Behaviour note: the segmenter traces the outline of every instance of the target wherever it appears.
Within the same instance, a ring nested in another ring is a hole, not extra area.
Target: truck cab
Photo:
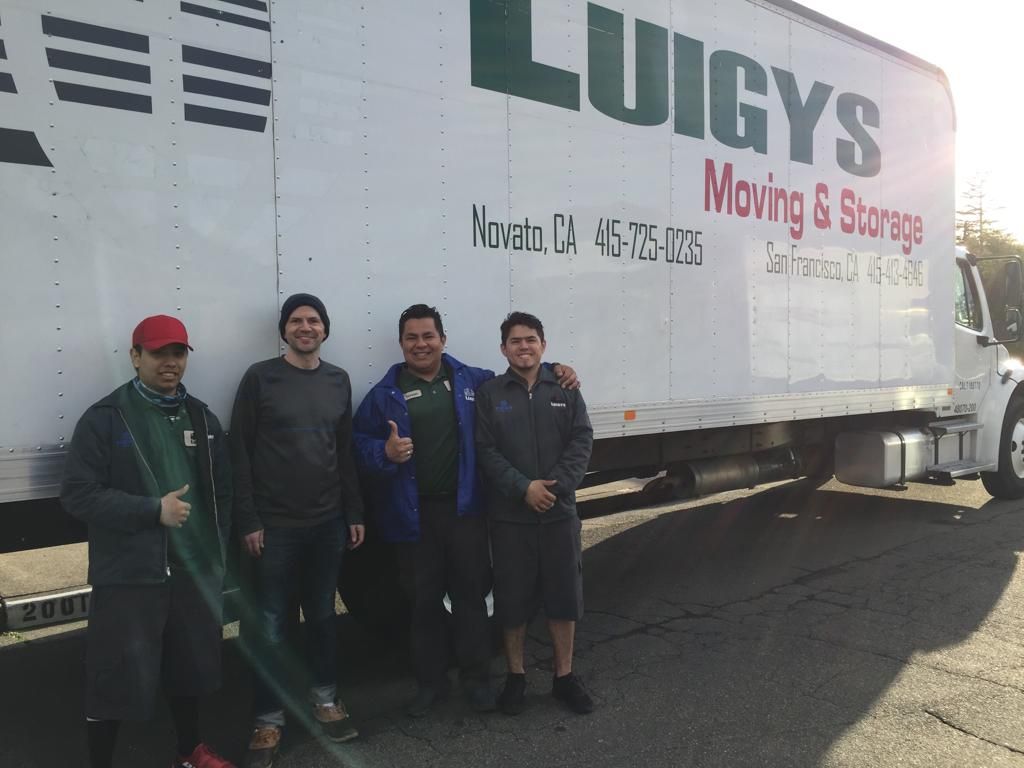
[[[1006,349],[1020,342],[1022,333],[1022,271],[1019,257],[986,259],[982,270],[979,260],[964,248],[956,246],[953,280],[954,304],[955,375],[950,402],[933,411],[900,415],[907,423],[881,429],[851,430],[836,437],[836,477],[843,483],[866,487],[887,487],[920,480],[945,481],[980,477],[989,493],[998,498],[1014,499],[1024,497],[1024,365]]]

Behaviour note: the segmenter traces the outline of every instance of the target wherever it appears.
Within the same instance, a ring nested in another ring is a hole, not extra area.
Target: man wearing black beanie
[[[286,341],[285,332],[288,320],[294,311],[300,307],[310,307],[315,310],[323,326],[323,340],[328,339],[330,332],[330,320],[325,306],[319,298],[311,294],[303,293],[298,293],[290,296],[285,300],[282,306],[278,325],[281,338]]]
[[[284,355],[251,365],[239,384],[230,425],[238,532],[255,563],[259,610],[253,731],[245,764],[253,768],[270,768],[277,751],[285,720],[281,695],[286,689],[284,637],[291,595],[298,591],[306,626],[312,687],[310,693],[315,718],[328,740],[346,742],[358,735],[337,692],[334,596],[342,553],[363,543],[363,511],[352,451],[351,383],[345,370],[320,359],[320,346],[330,333],[330,322],[324,303],[316,296],[302,293],[289,296],[283,303],[278,330],[287,347]]]

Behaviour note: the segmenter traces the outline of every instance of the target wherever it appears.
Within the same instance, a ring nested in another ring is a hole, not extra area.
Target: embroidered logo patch
[[[555,401],[551,401],[550,403],[551,407],[563,408],[567,408],[567,403],[563,402]]]
[[[475,392],[472,388],[466,387],[463,393],[465,401],[474,402],[475,400]]]
[[[496,405],[495,410],[501,413],[506,413],[512,411],[512,406],[506,400],[502,400]]]
[[[115,445],[120,448],[130,448],[133,444],[132,437],[128,431],[124,431],[118,438],[115,442]]]

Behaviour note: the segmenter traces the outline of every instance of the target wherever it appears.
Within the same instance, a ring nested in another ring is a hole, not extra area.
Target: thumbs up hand
[[[161,498],[160,523],[167,527],[181,528],[189,517],[191,505],[180,498],[189,491],[189,485],[186,484],[180,488],[167,494]]]
[[[404,463],[411,459],[413,452],[413,443],[411,438],[399,436],[397,424],[393,421],[389,420],[390,434],[385,444],[385,452],[388,459],[394,463]]]

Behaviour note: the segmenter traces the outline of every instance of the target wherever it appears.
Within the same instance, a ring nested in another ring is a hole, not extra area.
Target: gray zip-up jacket
[[[124,399],[132,395],[130,381],[89,408],[77,423],[67,456],[60,493],[61,503],[70,514],[88,524],[89,552],[89,583],[93,585],[122,585],[163,583],[169,576],[167,528],[159,523],[161,500],[150,493],[138,459],[142,447],[137,444],[125,417]],[[223,574],[225,549],[230,531],[231,487],[230,459],[224,434],[217,419],[204,403],[189,395],[184,402],[197,435],[200,483],[206,509],[215,515],[221,546],[221,561],[210,564],[211,572]]]
[[[476,424],[477,464],[487,482],[488,513],[493,520],[522,523],[548,523],[576,516],[575,490],[583,480],[589,463],[593,441],[593,432],[582,395],[577,390],[563,390],[551,370],[542,367],[532,390],[528,390],[525,380],[511,370],[479,386],[476,395]],[[526,505],[525,495],[530,482],[537,479],[554,480],[558,483],[548,489],[557,496],[555,506],[539,515]]]

